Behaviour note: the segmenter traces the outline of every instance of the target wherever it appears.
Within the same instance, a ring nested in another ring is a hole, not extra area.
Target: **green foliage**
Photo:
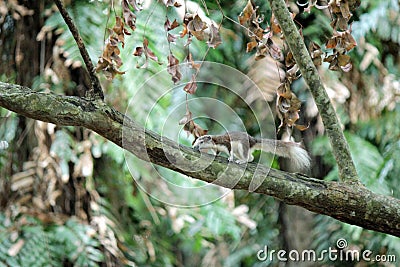
[[[86,46],[86,47],[93,62],[97,62],[97,58],[102,46],[104,38],[104,22],[106,21],[105,10],[107,10],[107,5],[98,1],[95,2],[91,1],[75,1],[72,5],[67,7],[67,9],[75,23],[85,44],[91,44]],[[80,61],[83,66],[83,61],[80,54],[79,49],[72,35],[59,12],[56,12],[46,19],[45,24],[47,31],[60,33],[57,39],[58,43],[60,44],[63,51],[63,55],[69,60],[73,62]]]
[[[91,234],[95,231],[90,226],[80,223],[73,219],[68,220],[64,225],[47,225],[31,217],[25,216],[17,218],[9,218],[5,213],[0,213],[0,262],[9,266],[60,266],[68,261],[74,266],[99,266],[99,262],[104,260],[102,252],[99,250],[100,244],[96,236]]]
[[[354,36],[358,39],[366,36],[371,37],[372,33],[377,34],[377,37],[385,41],[390,40],[396,43],[400,44],[400,29],[398,25],[399,13],[399,2],[395,0],[373,1],[363,1],[364,5],[370,5],[370,9],[366,13],[365,10],[361,10],[358,12],[362,13],[359,18],[359,20],[354,22],[353,27],[354,31],[353,32]],[[376,40],[376,35],[372,38]]]
[[[398,178],[400,174],[400,152],[399,148],[400,142],[399,143],[400,130],[398,126],[400,122],[400,111],[399,113],[400,106],[399,105],[391,112],[387,111],[378,119],[371,119],[373,120],[358,123],[357,127],[362,137],[372,142],[376,143],[384,158],[384,162],[378,179],[388,181],[393,196],[399,198],[400,194],[397,189],[400,185],[400,182]]]
[[[349,132],[345,132],[345,136],[349,144],[353,159],[358,173],[364,185],[371,190],[377,193],[384,194],[390,194],[390,192],[387,181],[384,177],[381,177],[381,173],[384,169],[385,163],[383,157],[376,146],[362,138]],[[327,136],[322,136],[315,139],[313,143],[313,154],[316,155],[322,156],[325,163],[334,167],[326,177],[327,180],[338,180],[338,172],[333,155],[331,152],[329,142]]]
[[[95,233],[89,226],[77,222],[72,219],[67,221],[65,225],[54,227],[50,233],[50,240],[55,243],[56,246],[60,246],[58,257],[62,258],[65,257],[68,261],[73,262],[75,266],[98,266],[97,263],[103,261],[103,256],[99,248],[100,244],[90,233],[91,231]]]

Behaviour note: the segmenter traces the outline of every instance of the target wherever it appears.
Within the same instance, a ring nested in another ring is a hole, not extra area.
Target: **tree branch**
[[[0,106],[27,117],[53,123],[59,125],[82,126],[94,131],[142,159],[181,173],[190,177],[229,188],[248,190],[253,178],[263,182],[254,192],[272,196],[286,203],[300,206],[314,212],[330,216],[344,222],[400,237],[400,200],[388,196],[378,195],[361,186],[357,187],[345,183],[329,182],[268,168],[260,165],[250,164],[246,168],[236,164],[228,164],[225,158],[218,157],[208,166],[198,171],[196,167],[202,162],[197,161],[200,154],[187,147],[178,144],[153,132],[146,130],[135,122],[101,101],[91,101],[83,98],[63,96],[33,91],[29,88],[0,82]]]
[[[96,72],[93,64],[83,42],[83,41],[75,24],[65,8],[61,2],[61,0],[54,0],[54,2],[58,8],[63,18],[76,42],[79,49],[81,55],[88,71],[91,83],[91,89],[88,93],[87,97],[98,98],[104,100],[104,96],[101,85],[97,76],[96,77]]]
[[[301,72],[304,79],[308,85],[319,111],[327,133],[329,137],[334,156],[338,165],[339,176],[343,182],[359,184],[359,179],[351,155],[348,143],[345,138],[335,111],[332,105],[328,95],[322,83],[318,72],[307,50],[303,40],[292,19],[286,5],[285,0],[269,0],[272,11],[279,23],[286,41]]]

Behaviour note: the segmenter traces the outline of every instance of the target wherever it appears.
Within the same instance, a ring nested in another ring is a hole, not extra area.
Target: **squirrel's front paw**
[[[248,162],[245,160],[236,160],[235,162],[238,164],[243,164]]]

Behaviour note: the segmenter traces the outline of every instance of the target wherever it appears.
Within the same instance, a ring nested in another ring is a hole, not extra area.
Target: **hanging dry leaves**
[[[199,71],[201,66],[201,64],[197,63],[193,60],[193,57],[191,52],[189,52],[186,58],[186,61],[189,63],[189,67],[196,70],[197,71]]]
[[[270,23],[272,32],[275,34],[280,34],[282,32],[279,24],[277,20],[276,19],[274,14],[272,14],[271,17]]]
[[[290,127],[295,127],[299,130],[304,131],[309,127],[302,125],[296,124],[296,121],[300,118],[299,114],[301,106],[301,102],[293,92],[292,93],[290,87],[290,83],[287,79],[286,81],[282,83],[277,90],[277,100],[276,105],[278,116],[281,122],[279,128],[278,126],[278,131],[283,128]]]
[[[309,51],[312,59],[315,66],[318,66],[322,64],[322,59],[323,51],[322,51],[320,46],[314,42],[310,42],[309,47]]]
[[[215,26],[212,23],[210,26],[210,37],[208,41],[207,42],[208,46],[214,48],[214,49],[222,43],[222,41],[219,33],[219,29]]]
[[[177,36],[169,33],[167,33],[167,39],[168,43],[175,43],[175,42],[177,38]]]
[[[164,28],[167,32],[168,31],[172,30],[178,27],[179,25],[179,24],[176,20],[176,19],[171,23],[168,18],[167,18],[164,24]]]
[[[196,92],[197,86],[196,78],[196,74],[193,74],[191,78],[190,82],[187,83],[183,89],[183,90],[189,94],[194,94]]]
[[[349,21],[352,16],[352,11],[354,11],[360,5],[361,1],[359,0],[331,0],[328,5],[330,9],[330,10],[335,16],[331,24],[331,26],[335,29],[347,30]]]
[[[208,28],[206,23],[202,21],[202,19],[196,14],[194,15],[190,14],[186,14],[185,17],[186,17],[185,21],[188,21],[187,26],[187,30],[200,41],[204,41],[209,39],[209,34],[204,30]]]
[[[326,48],[331,49],[336,49],[340,51],[341,52],[347,52],[351,50],[356,46],[357,46],[357,43],[354,38],[351,34],[349,30],[341,32],[342,31],[335,31],[333,32],[333,36],[328,40],[326,44]]]
[[[316,0],[308,1],[308,10],[304,10],[307,12],[314,6],[320,9],[324,8],[328,8],[334,16],[333,16],[331,24],[333,31],[332,37],[329,38],[325,45],[326,49],[332,49],[333,53],[330,55],[325,55],[320,46],[313,42],[310,43],[309,47],[309,51],[314,63],[316,66],[321,65],[323,56],[323,61],[329,63],[329,70],[341,70],[347,72],[352,69],[352,64],[350,58],[347,53],[354,48],[357,44],[348,26],[350,18],[352,17],[352,13],[360,4],[360,0],[331,0],[327,6],[318,6]],[[341,32],[337,29],[343,30]],[[301,6],[298,2],[297,4]]]
[[[122,46],[124,49],[125,41],[125,34],[127,35],[131,35],[131,33],[124,27],[124,23],[120,17],[118,16],[117,15],[115,25],[112,30],[115,34],[117,39],[121,44],[122,42]]]
[[[272,41],[273,31],[269,30],[270,29],[265,30],[261,28],[259,24],[263,19],[262,17],[257,15],[257,9],[250,0],[248,1],[242,12],[240,14],[238,18],[240,24],[248,29],[248,35],[250,39],[246,46],[246,52],[250,52],[256,48],[255,60],[259,60],[269,55],[276,60],[283,60],[283,55],[281,49]],[[276,22],[274,28],[277,32],[281,32],[279,26]],[[275,21],[272,17],[270,21]]]
[[[247,43],[246,47],[246,51],[247,53],[251,52],[254,48],[256,48],[258,44],[255,40],[254,38],[253,40]]]
[[[118,70],[122,65],[122,61],[120,57],[120,51],[118,46],[120,43],[123,49],[125,45],[125,35],[132,35],[125,27],[125,23],[133,32],[136,28],[136,16],[132,10],[136,11],[140,11],[141,9],[137,4],[135,0],[122,0],[121,4],[123,11],[124,22],[120,16],[116,16],[116,21],[114,26],[110,32],[109,36],[105,42],[105,46],[102,55],[99,59],[96,69],[97,72],[102,71],[108,80],[112,80],[117,74],[124,74],[125,72]]]
[[[345,72],[347,72],[351,70],[352,69],[352,65],[350,56],[345,54],[340,54],[337,50],[336,52],[335,50],[333,55],[330,55],[324,59],[324,63],[325,62],[331,63],[329,65],[329,69],[334,71],[341,70]]]
[[[159,61],[158,58],[150,48],[148,47],[149,43],[147,38],[144,38],[143,43],[143,47],[136,47],[134,52],[133,55],[139,57],[143,55],[145,56],[145,61],[143,65],[141,66],[137,65],[137,68],[146,68],[148,65],[148,59],[150,59],[156,62],[161,65],[163,63]]]
[[[191,43],[191,36],[195,36],[198,40],[202,41],[206,41],[207,45],[210,47],[215,48],[221,44],[222,42],[219,31],[219,28],[212,23],[208,24],[202,20],[198,14],[193,14],[187,13],[184,18],[183,23],[183,29],[180,33],[180,37],[183,38],[185,35],[190,34],[187,41],[186,46]]]
[[[244,9],[242,11],[238,17],[239,22],[241,25],[245,25],[247,23],[253,18],[255,18],[255,9],[251,1],[252,0],[249,0],[246,5]]]
[[[136,0],[122,0],[121,4],[123,11],[123,15],[125,22],[132,30],[133,32],[136,28],[136,18],[137,18],[133,11],[131,10],[131,6],[134,11],[139,11],[142,9],[137,5]]]
[[[351,35],[350,30],[347,30],[342,32],[338,31],[334,31],[333,36],[328,40],[326,44],[326,48],[333,49],[333,54],[325,57],[323,61],[329,63],[329,70],[341,70],[347,72],[352,69],[352,65],[350,57],[346,53],[353,49],[357,44],[353,36]]]
[[[188,136],[191,134],[193,135],[195,139],[194,138],[193,144],[197,139],[197,138],[206,134],[207,134],[208,130],[202,129],[199,125],[194,122],[192,118],[192,114],[188,108],[187,107],[187,112],[179,122],[179,125],[184,125],[183,129],[187,132]]]
[[[107,79],[111,80],[118,74],[123,74],[126,72],[119,71],[118,68],[122,66],[122,61],[120,57],[120,50],[118,46],[120,43],[124,47],[125,34],[129,34],[125,28],[124,23],[120,17],[116,17],[116,23],[112,30],[110,30],[110,34],[108,39],[106,40],[104,49],[101,57],[99,58],[96,69],[96,72],[103,71]]]
[[[171,52],[168,56],[168,64],[167,69],[168,73],[172,76],[172,80],[174,83],[175,84],[179,81],[180,81],[182,76],[179,69],[179,61]]]

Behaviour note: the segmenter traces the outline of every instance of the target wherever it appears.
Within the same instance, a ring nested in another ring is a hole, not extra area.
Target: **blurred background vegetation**
[[[146,194],[168,196],[172,203],[178,203],[183,198],[194,198],[201,204],[210,196],[199,194],[183,196],[170,190],[160,174],[182,186],[201,185],[178,174],[158,167],[151,168],[139,160],[132,160],[128,170],[123,149],[85,129],[77,127],[61,127],[25,118],[0,108],[0,139],[8,143],[9,147],[0,151],[0,266],[284,266],[276,262],[259,262],[255,254],[266,245],[271,249],[315,249],[319,251],[335,246],[338,238],[346,238],[350,249],[371,250],[376,254],[395,255],[400,260],[400,239],[391,236],[370,231],[284,204],[270,197],[241,191],[223,192],[226,196],[209,204],[191,208],[176,207],[155,199]],[[375,192],[400,198],[400,106],[398,102],[400,91],[400,21],[399,2],[394,0],[364,0],[354,15],[351,29],[359,45],[350,53],[354,68],[348,73],[329,71],[324,64],[319,70],[342,123],[362,182]],[[76,44],[52,1],[15,1],[0,1],[0,81],[20,84],[42,91],[81,96],[89,83]],[[137,14],[137,29],[126,41],[121,53],[123,75],[109,81],[102,77],[107,102],[122,112],[126,110],[130,100],[147,84],[130,115],[151,130],[168,135],[178,133],[180,143],[190,146],[192,139],[182,132],[179,123],[161,127],[177,106],[185,102],[184,90],[172,90],[153,107],[154,97],[162,94],[159,84],[145,83],[149,78],[166,67],[169,48],[165,36],[164,24],[166,16],[179,19],[182,13],[155,1],[145,2],[143,10]],[[221,34],[223,43],[216,49],[208,49],[207,45],[194,39],[189,48],[195,60],[206,60],[226,64],[247,74],[259,87],[272,108],[257,105],[259,113],[270,109],[275,116],[274,99],[280,78],[276,63],[268,58],[254,62],[254,55],[246,53],[246,32],[226,17],[236,20],[246,1],[220,1],[223,14],[215,1],[186,2],[195,10],[206,12],[207,16],[222,25]],[[328,180],[337,180],[337,169],[316,108],[304,82],[300,79],[293,84],[293,90],[302,101],[302,121],[311,127],[296,137],[304,141],[313,158],[313,167],[310,176]],[[94,63],[101,54],[107,34],[106,28],[114,26],[114,15],[122,13],[119,4],[108,1],[71,0],[65,2],[80,31]],[[302,29],[305,42],[324,44],[332,33],[329,12],[315,8],[308,14],[293,1],[288,1],[291,8],[299,13],[295,19]],[[248,108],[239,98],[215,86],[200,85],[197,93],[189,98],[201,96],[218,99],[234,110],[242,120],[247,131],[253,135],[259,135],[259,125]],[[142,45],[144,35],[149,41],[149,46],[164,64],[150,62],[147,69],[136,68],[141,59],[132,56],[135,47]],[[396,262],[388,264],[326,261],[319,266],[396,266]],[[215,134],[223,133],[223,128],[212,121],[198,119],[198,124]],[[185,58],[184,40],[179,40],[171,49],[180,62]],[[261,13],[269,19],[270,11],[266,1],[255,1]],[[211,111],[193,101],[197,116]],[[238,126],[233,122],[223,126],[231,130]],[[147,193],[140,189],[138,183],[145,186]],[[280,162],[274,161],[273,166],[278,167]],[[167,78],[165,84],[174,85]],[[215,107],[214,112],[224,112]]]

